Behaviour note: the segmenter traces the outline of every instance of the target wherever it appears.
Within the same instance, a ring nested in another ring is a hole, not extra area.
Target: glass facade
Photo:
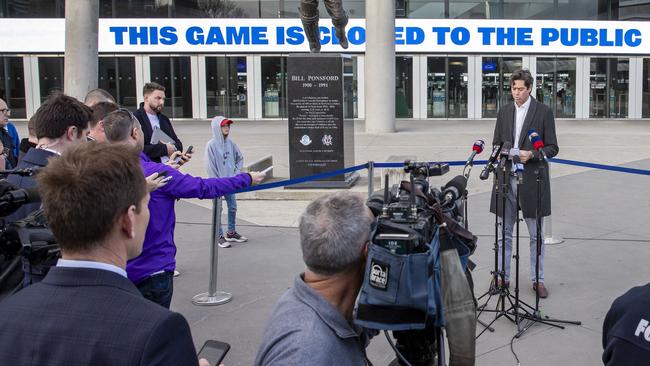
[[[650,118],[650,59],[646,58],[643,61],[643,68],[642,91],[642,118]]]
[[[396,6],[396,16],[413,18],[514,19],[618,20],[650,20],[650,2],[642,0],[533,0],[529,1],[515,0],[398,0]],[[100,0],[100,17],[111,18],[294,18],[298,17],[299,0],[111,0]],[[0,0],[0,17],[31,18],[64,18],[65,0]],[[344,0],[344,7],[351,18],[365,18],[365,0]],[[319,7],[322,18],[329,17],[323,5]]]
[[[413,58],[409,56],[410,57],[397,57],[396,60],[395,87],[396,85],[395,98],[396,104],[395,108],[396,114],[396,118],[413,118],[413,82],[412,78],[413,72]]]
[[[247,118],[248,114],[247,87],[247,70],[246,57],[242,56],[236,56],[234,57],[206,57],[206,80],[207,114],[209,118],[219,115],[235,118]]]
[[[161,57],[153,55],[150,59],[150,68],[151,74],[150,81],[163,85],[166,89],[166,100],[164,113],[173,118],[192,118],[192,92],[191,81],[190,56]]]
[[[536,60],[536,91],[535,95],[536,99],[550,107],[553,111],[555,117],[566,118],[575,118],[576,72],[576,59],[560,57],[556,58],[550,58],[538,57]]]
[[[628,116],[629,80],[629,59],[625,58],[600,58],[592,57],[590,60],[590,81],[589,116],[592,118],[625,118]]]
[[[262,73],[261,71],[262,85],[262,116],[265,118],[286,118],[287,103],[286,96],[287,85],[286,84],[286,70],[287,64],[286,57],[274,57],[276,56],[266,57],[264,55],[261,59]]]
[[[482,118],[492,118],[496,117],[498,109],[503,105],[513,100],[510,89],[511,88],[509,79],[513,71],[517,69],[522,68],[523,62],[521,57],[482,57]]]
[[[23,62],[22,57],[0,57],[0,98],[6,102],[11,110],[11,117],[16,118],[26,118],[25,84]]]
[[[52,94],[64,91],[63,90],[64,82],[64,57],[38,57],[38,70],[40,90],[40,95],[41,103],[47,99]]]
[[[138,108],[137,101],[136,79],[135,72],[135,61],[134,57],[100,57],[98,64],[99,75],[98,82],[98,87],[108,91],[115,98],[117,103],[121,106],[128,109],[134,110]]]
[[[467,118],[467,105],[468,61],[467,57],[427,57],[427,118]]]

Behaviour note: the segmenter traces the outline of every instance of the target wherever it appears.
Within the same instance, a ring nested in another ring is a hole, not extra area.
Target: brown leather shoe
[[[544,284],[545,283],[533,283],[533,290],[538,292],[540,298],[547,298],[549,293],[547,289]]]

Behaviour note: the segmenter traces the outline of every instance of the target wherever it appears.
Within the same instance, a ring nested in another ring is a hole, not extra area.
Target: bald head
[[[6,102],[2,99],[0,99],[0,127],[6,127],[9,121],[10,112],[9,108]]]

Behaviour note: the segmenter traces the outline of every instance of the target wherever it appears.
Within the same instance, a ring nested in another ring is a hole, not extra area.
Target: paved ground
[[[583,326],[569,326],[564,331],[538,324],[513,345],[523,365],[595,365],[600,363],[602,320],[613,299],[633,286],[650,281],[650,270],[646,262],[650,255],[650,177],[610,172],[553,164],[552,171],[554,235],[565,238],[565,243],[547,247],[547,267],[546,282],[550,289],[550,297],[542,302],[543,313],[556,318],[581,320]],[[233,302],[217,307],[197,307],[191,304],[191,296],[207,290],[209,269],[210,202],[182,201],[177,204],[178,267],[182,275],[176,279],[172,309],[181,313],[189,319],[197,348],[208,338],[228,341],[233,346],[226,360],[227,365],[250,365],[253,361],[265,322],[275,301],[292,283],[294,276],[303,270],[296,227],[298,217],[311,198],[325,192],[321,190],[297,191],[277,189],[272,192],[259,193],[256,200],[239,200],[240,231],[250,238],[250,242],[219,251],[219,289],[234,293]],[[490,142],[494,121],[400,121],[395,134],[365,134],[362,120],[356,123],[356,162],[383,161],[390,155],[415,155],[422,160],[463,160],[469,155],[473,141],[480,138]],[[650,150],[646,143],[650,135],[650,121],[558,121],[558,134],[561,158],[650,169]],[[233,127],[233,135],[249,162],[271,153],[275,162],[275,176],[288,176],[287,126],[283,121],[238,122]],[[487,290],[493,259],[493,216],[488,213],[488,190],[491,182],[478,181],[475,171],[468,187],[470,191],[470,229],[480,237],[479,246],[473,258],[478,265],[474,275],[477,295]],[[504,318],[494,324],[495,332],[480,336],[477,346],[477,365],[517,365],[508,345],[517,328]],[[205,122],[178,122],[175,129],[186,145],[194,144],[197,155],[184,170],[197,175],[203,175],[202,153],[209,134],[209,124]],[[386,365],[394,357],[384,338],[380,336],[369,347],[369,356],[375,365]],[[534,299],[528,281],[523,281],[522,294],[524,300],[533,303]],[[433,183],[440,186],[457,173],[457,169],[437,180]],[[352,189],[366,193],[365,181]],[[521,274],[528,273],[528,260],[523,260]],[[527,259],[529,251],[523,244],[522,257]]]

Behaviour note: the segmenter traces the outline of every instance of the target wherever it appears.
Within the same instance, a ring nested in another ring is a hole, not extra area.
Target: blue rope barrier
[[[249,192],[280,187],[293,185],[309,181],[322,179],[368,168],[368,164],[366,163],[351,167],[334,171],[293,179],[258,185],[249,187],[239,190],[233,193],[238,193]],[[577,166],[609,171],[613,171],[632,174],[646,175],[650,175],[650,170],[646,170],[585,162],[554,158],[549,161],[554,163]],[[372,164],[376,168],[402,168],[405,164],[400,162],[390,163],[380,163],[376,162]],[[467,161],[449,161],[440,163],[447,163],[451,166],[464,166]],[[476,160],[473,165],[485,165],[488,160]],[[428,162],[431,164],[438,162]]]
[[[347,173],[359,170],[368,168],[368,164],[366,163],[355,166],[347,168],[329,172],[303,177],[291,180],[286,180],[270,183],[253,186],[238,190],[233,193],[239,193],[255,191],[285,186],[293,185],[309,181],[322,179]]]
[[[650,170],[646,170],[607,165],[592,163],[554,158],[549,160],[554,163],[584,167],[597,169],[602,170],[613,171],[632,174],[650,175]]]

